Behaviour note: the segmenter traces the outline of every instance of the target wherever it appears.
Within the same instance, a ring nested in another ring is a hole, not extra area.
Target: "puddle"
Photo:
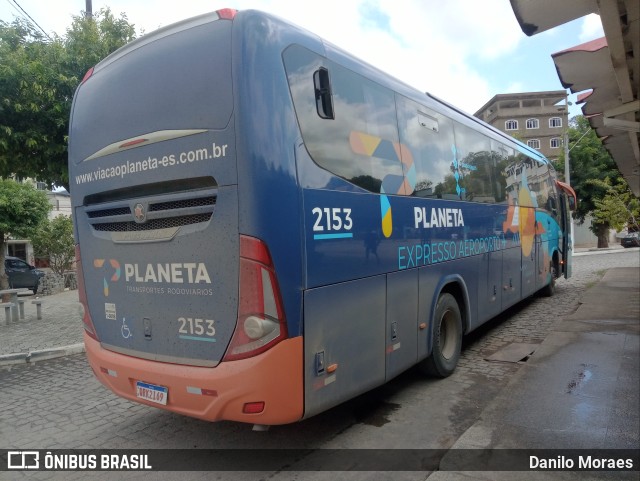
[[[354,413],[357,423],[365,424],[376,427],[381,427],[390,422],[389,416],[399,409],[400,405],[395,403],[383,402],[373,403],[359,405]]]
[[[591,369],[597,366],[590,364],[581,364],[582,369],[576,373],[571,381],[567,385],[567,393],[571,394],[575,394],[579,390],[592,378],[593,374]]]

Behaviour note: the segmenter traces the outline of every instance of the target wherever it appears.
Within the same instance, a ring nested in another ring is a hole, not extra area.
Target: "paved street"
[[[252,432],[250,426],[226,422],[212,424],[125,401],[110,393],[95,379],[82,354],[0,368],[0,445],[9,449],[94,448],[426,448],[449,448],[478,420],[483,411],[505,386],[522,365],[514,362],[492,362],[485,359],[511,343],[539,344],[546,338],[555,323],[575,312],[586,290],[598,283],[607,269],[615,267],[638,267],[640,263],[638,248],[575,257],[573,278],[558,281],[555,297],[550,298],[534,297],[518,305],[473,333],[466,339],[459,367],[452,376],[444,380],[426,379],[415,370],[411,370],[382,387],[301,423],[271,428],[267,433]],[[224,473],[214,476],[204,473],[189,473],[189,479],[291,479],[292,472],[274,473]],[[29,479],[86,479],[91,473],[42,473],[29,473]],[[425,480],[428,472],[394,473],[394,479]],[[297,473],[296,479],[336,479],[332,473]],[[388,479],[381,473],[353,474],[342,479]],[[148,479],[175,479],[175,473],[147,473]],[[116,473],[92,473],[101,479],[122,479],[124,475]],[[127,473],[126,479],[147,479],[144,473]],[[28,476],[19,472],[6,479],[21,479]],[[65,345],[74,343],[65,338],[58,341]]]

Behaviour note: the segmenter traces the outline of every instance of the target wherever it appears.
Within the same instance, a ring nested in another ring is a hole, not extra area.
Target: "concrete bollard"
[[[42,319],[42,303],[45,301],[41,300],[34,300],[33,299],[32,304],[35,304],[37,309],[37,319],[40,320]]]
[[[20,319],[24,320],[25,318],[24,306],[25,300],[23,299],[18,299],[19,311],[19,315]]]
[[[4,325],[9,325],[12,319],[12,310],[15,304],[11,303],[0,303],[0,307],[4,307],[5,311],[5,320]]]

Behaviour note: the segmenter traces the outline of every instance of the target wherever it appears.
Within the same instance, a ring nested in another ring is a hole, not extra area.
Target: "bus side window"
[[[400,142],[411,151],[416,174],[416,181],[412,195],[417,197],[430,198],[451,198],[458,199],[456,192],[454,179],[451,173],[452,149],[454,142],[452,123],[450,119],[419,104],[397,94],[396,98],[398,115],[398,125],[400,133]]]
[[[400,159],[394,147],[398,142],[398,134],[394,95],[392,91],[362,76],[299,45],[292,45],[285,50],[283,56],[291,94],[304,143],[312,159],[317,165],[363,189],[380,194],[384,182],[397,189],[392,191],[384,189],[386,193],[396,193],[402,186],[403,172]]]
[[[494,162],[490,139],[482,134],[456,121],[454,127],[456,146],[456,161],[452,168],[453,175],[455,176],[456,188],[459,193],[460,199],[470,201],[486,203],[496,203],[492,178],[494,174],[492,166]]]
[[[507,203],[508,200],[507,195],[506,176],[505,172],[510,162],[510,159],[514,157],[515,153],[513,149],[502,144],[494,140],[491,141],[492,149],[492,157],[493,161],[491,166],[492,170],[492,176],[494,188],[494,195],[497,203]]]

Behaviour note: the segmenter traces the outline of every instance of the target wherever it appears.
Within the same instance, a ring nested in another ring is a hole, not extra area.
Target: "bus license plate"
[[[136,381],[136,394],[138,398],[142,399],[163,405],[167,405],[168,392],[168,388],[147,383],[140,381]]]

